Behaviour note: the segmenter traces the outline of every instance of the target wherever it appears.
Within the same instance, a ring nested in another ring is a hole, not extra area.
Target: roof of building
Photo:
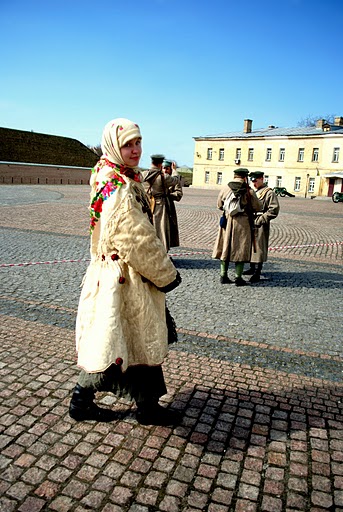
[[[0,161],[54,165],[78,167],[93,167],[99,158],[93,151],[76,139],[65,137],[32,132],[0,127]]]
[[[239,131],[195,137],[196,140],[207,139],[244,139],[264,137],[284,137],[295,136],[302,137],[335,134],[339,134],[343,135],[343,127],[330,124],[328,132],[315,126],[301,127],[287,128],[271,127],[253,130],[247,134],[243,131]]]

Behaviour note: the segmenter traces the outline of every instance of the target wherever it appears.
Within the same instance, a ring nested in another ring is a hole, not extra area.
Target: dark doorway
[[[334,178],[329,178],[329,184],[328,193],[328,197],[332,197],[334,188],[335,180]]]

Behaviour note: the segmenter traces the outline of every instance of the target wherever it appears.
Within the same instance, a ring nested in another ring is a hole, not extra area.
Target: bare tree
[[[101,145],[99,144],[96,146],[94,146],[88,145],[89,148],[100,157],[102,156],[102,152]]]
[[[298,127],[306,127],[315,126],[317,121],[321,119],[323,119],[329,123],[330,124],[334,124],[334,120],[335,116],[334,114],[329,114],[325,115],[309,115],[301,119],[297,124]]]

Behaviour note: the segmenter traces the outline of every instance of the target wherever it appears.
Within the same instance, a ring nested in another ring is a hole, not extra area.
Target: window
[[[205,184],[209,184],[210,173],[209,171],[205,171]]]
[[[253,161],[254,155],[254,148],[249,148],[248,153],[248,161]]]
[[[223,161],[224,159],[224,148],[220,148],[219,151],[219,160]]]
[[[237,160],[241,160],[241,148],[236,148],[236,154],[235,159]]]
[[[312,157],[312,162],[318,162],[319,156],[319,148],[313,148]]]
[[[217,184],[220,185],[222,184],[222,172],[217,172]]]
[[[279,161],[283,162],[285,159],[285,148],[280,148],[279,155]]]
[[[207,151],[207,158],[208,160],[212,160],[212,148],[208,148]]]
[[[282,176],[277,176],[276,183],[276,187],[281,187],[282,185]]]
[[[298,155],[298,160],[299,162],[303,162],[304,160],[304,148],[299,148]]]
[[[268,175],[264,175],[264,182],[267,186],[268,185],[269,177]]]
[[[295,178],[294,191],[300,191],[301,179],[301,177],[297,177]]]
[[[266,153],[266,161],[271,161],[272,152],[272,148],[267,148]]]
[[[315,188],[315,178],[309,178],[309,181],[308,192],[313,193]]]
[[[341,148],[338,147],[334,148],[333,153],[333,160],[331,160],[335,163],[339,162],[339,153],[340,149]]]

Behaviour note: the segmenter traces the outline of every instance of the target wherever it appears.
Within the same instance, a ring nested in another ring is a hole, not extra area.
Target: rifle
[[[255,232],[254,217],[254,213],[251,202],[250,188],[247,180],[246,182],[247,203],[248,206],[247,211],[247,213],[251,230],[252,242],[253,250],[255,254],[256,252],[256,243]]]

